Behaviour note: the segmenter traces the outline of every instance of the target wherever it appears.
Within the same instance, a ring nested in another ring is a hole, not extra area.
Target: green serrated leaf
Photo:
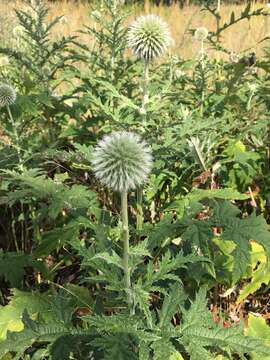
[[[267,356],[260,355],[260,360],[270,360],[270,328],[262,317],[253,315],[254,314],[249,314],[248,323],[248,327],[246,331],[247,336],[261,339],[263,340],[265,345],[269,346],[269,356],[265,355]],[[251,358],[252,360],[256,360],[258,359],[258,355],[256,351],[255,351],[251,353]]]

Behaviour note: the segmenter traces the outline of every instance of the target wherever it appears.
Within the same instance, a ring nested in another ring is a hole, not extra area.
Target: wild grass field
[[[201,1],[201,7],[150,7],[124,7],[121,0],[103,0],[91,8],[81,2],[57,1],[53,3],[41,0],[9,1],[0,0],[0,326],[0,360],[270,360],[270,66],[269,7],[249,1],[241,6],[226,6],[222,0],[220,12],[215,1]]]
[[[207,12],[203,11],[197,6],[187,6],[181,9],[177,3],[169,7],[165,6],[155,6],[148,3],[144,6],[132,5],[127,10],[130,14],[126,21],[127,24],[135,17],[143,13],[153,13],[158,15],[165,19],[170,26],[175,43],[172,51],[186,58],[194,57],[198,53],[199,45],[192,37],[189,30],[201,26],[207,27],[210,31],[214,30],[216,23],[215,19]],[[249,22],[245,21],[235,25],[234,29],[230,28],[223,34],[222,42],[223,40],[225,47],[236,53],[241,53],[247,51],[255,51],[260,54],[263,46],[258,42],[263,38],[269,35],[270,29],[270,22],[268,18],[254,17]],[[63,20],[54,28],[53,36],[76,34],[78,30],[81,30],[83,25],[87,25],[91,24],[91,20],[90,15],[94,7],[84,1],[60,0],[52,3],[47,3],[49,7],[49,18],[54,18],[57,16],[64,16]],[[8,1],[3,0],[0,4],[0,8],[1,18],[11,22],[8,26],[7,37],[9,29],[17,22],[13,10],[23,8],[23,4],[20,0]],[[221,17],[223,22],[228,22],[233,11],[237,16],[244,9],[246,4],[244,3],[240,5],[232,4],[222,4],[221,9]],[[262,7],[269,9],[266,2],[257,2],[252,4],[252,9],[256,10]],[[81,34],[82,41],[89,41],[89,39],[84,40]],[[6,32],[3,24],[2,31]]]

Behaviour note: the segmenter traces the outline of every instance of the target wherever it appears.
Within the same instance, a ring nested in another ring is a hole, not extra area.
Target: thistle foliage
[[[267,272],[270,255],[270,234],[267,214],[268,190],[267,172],[269,137],[266,130],[269,123],[269,55],[258,63],[259,74],[254,74],[249,58],[227,61],[225,56],[218,59],[201,56],[202,62],[171,55],[170,60],[152,67],[151,80],[146,65],[143,80],[143,104],[140,88],[142,63],[125,56],[127,34],[126,15],[121,12],[120,0],[102,0],[92,16],[96,21],[82,31],[90,40],[78,44],[76,39],[49,35],[56,24],[66,26],[64,17],[47,21],[46,1],[40,0],[26,0],[36,11],[17,10],[19,22],[25,30],[12,44],[15,49],[0,47],[0,55],[9,57],[10,66],[2,66],[8,61],[0,58],[1,83],[15,84],[20,93],[16,108],[0,110],[1,212],[0,267],[1,296],[0,307],[0,359],[96,360],[100,359],[139,360],[263,359],[269,355],[264,328],[259,324],[258,333],[248,324],[250,333],[222,306],[229,301],[220,293],[221,314],[212,315],[212,291],[218,283],[220,290],[239,288],[245,281],[250,285],[248,294],[263,287],[253,298],[260,313],[261,293],[269,282]],[[260,13],[247,7],[241,14],[234,14],[210,31],[207,38],[210,48],[230,53],[221,43],[223,33],[231,26]],[[113,133],[100,141],[95,137],[104,131],[110,133],[120,126],[141,130],[142,124],[144,137],[155,152],[155,167],[142,201],[141,190],[127,202],[126,191],[142,184],[150,173],[152,161],[150,148],[136,135],[126,132]],[[164,53],[164,43],[150,33],[143,37],[140,32],[133,48],[145,64]],[[104,185],[121,192],[121,221],[119,221],[119,197],[98,188],[88,174],[92,169]],[[260,255],[253,253],[253,244],[260,247]],[[198,38],[203,55],[204,38]],[[246,285],[240,292],[245,301]],[[94,152],[91,145],[95,140],[98,144]],[[126,282],[129,274],[131,286]]]

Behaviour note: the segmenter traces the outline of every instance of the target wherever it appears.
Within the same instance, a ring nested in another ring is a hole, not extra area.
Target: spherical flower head
[[[208,34],[208,30],[204,27],[199,27],[201,28],[198,28],[195,32],[194,36],[196,40],[201,41],[205,41],[203,40],[207,39]]]
[[[20,25],[18,25],[14,27],[13,30],[13,35],[15,38],[19,38],[23,36],[25,31],[24,32],[24,27]]]
[[[258,84],[254,83],[248,83],[248,87],[250,91],[255,93],[258,89],[259,85],[258,87]]]
[[[94,10],[91,14],[91,15],[93,18],[93,19],[98,21],[101,20],[102,16],[101,12],[97,10]]]
[[[168,26],[161,18],[155,15],[148,15],[144,16],[141,16],[134,21],[130,26],[128,33],[128,44],[129,46],[137,57],[148,61],[153,59],[159,57],[164,54],[168,47],[172,44],[172,40]]]
[[[175,75],[176,79],[178,79],[183,78],[186,74],[183,70],[179,69],[176,69],[175,71]]]
[[[123,131],[125,132],[115,132],[109,135],[107,135],[99,142],[94,150],[93,155],[92,164],[95,175],[100,181],[104,185],[118,192],[126,192],[142,185],[147,180],[152,168],[152,157],[151,150],[144,141],[141,140],[139,136],[133,133]]]
[[[4,56],[0,58],[0,67],[8,66],[10,62],[9,63],[9,58],[6,56]]]
[[[239,55],[237,53],[233,52],[230,53],[230,57],[229,57],[231,62],[236,63],[240,62],[239,61]]]
[[[16,90],[11,86],[7,84],[0,84],[0,107],[10,106],[11,105],[15,103],[16,99]]]

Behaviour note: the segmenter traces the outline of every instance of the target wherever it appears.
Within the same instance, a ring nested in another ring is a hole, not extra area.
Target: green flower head
[[[10,106],[11,105],[15,103],[16,99],[16,91],[12,86],[2,83],[4,84],[0,84],[0,107]]]
[[[93,153],[93,157],[92,164],[95,175],[100,181],[104,185],[118,192],[128,191],[136,188],[143,184],[147,179],[152,167],[152,157],[151,150],[144,141],[142,141],[138,135],[130,132],[116,132],[105,136],[97,145]]]
[[[23,36],[25,31],[23,26],[19,25],[18,25],[14,27],[13,30],[13,35],[15,38],[19,38]]]
[[[9,65],[10,64],[9,59],[7,56],[4,56],[0,58],[0,67],[4,67]]]
[[[194,34],[195,39],[199,41],[203,41],[207,39],[208,35],[208,31],[205,27],[201,27],[197,29]]]
[[[128,44],[129,46],[137,57],[148,61],[153,59],[159,57],[164,54],[168,47],[172,44],[172,40],[168,26],[162,19],[155,15],[149,15],[145,16],[141,16],[134,21],[130,26],[128,33]]]

